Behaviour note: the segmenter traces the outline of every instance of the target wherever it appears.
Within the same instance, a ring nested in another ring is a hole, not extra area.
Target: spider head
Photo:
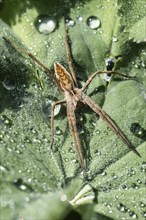
[[[60,85],[64,92],[65,91],[67,91],[65,90],[69,91],[73,89],[74,88],[74,84],[72,79],[71,76],[67,71],[61,64],[57,62],[58,63],[54,63],[55,74],[57,79],[60,84]]]

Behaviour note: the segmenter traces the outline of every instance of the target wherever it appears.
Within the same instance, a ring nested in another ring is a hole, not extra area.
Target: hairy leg
[[[141,157],[137,150],[135,149],[131,143],[123,133],[121,130],[116,124],[104,110],[102,110],[102,108],[89,97],[83,93],[82,98],[84,102],[85,103],[95,112],[100,116],[111,129],[122,141],[123,143],[127,145],[129,149],[133,151],[134,153],[140,157]]]
[[[74,142],[76,149],[79,159],[80,165],[83,171],[84,178],[87,178],[87,175],[85,166],[84,161],[83,154],[82,150],[79,136],[76,124],[76,119],[74,110],[74,106],[72,100],[70,99],[71,100],[67,100],[67,113],[68,121],[70,129]]]
[[[66,50],[67,58],[70,71],[73,79],[77,87],[77,82],[76,75],[74,71],[73,65],[72,64],[71,53],[69,47],[69,45],[67,37],[67,30],[66,25],[64,20],[65,31],[64,32],[64,38]]]
[[[127,75],[119,73],[120,72],[114,71],[97,71],[93,73],[87,80],[81,89],[81,91],[84,91],[88,86],[94,78],[96,75],[101,74],[106,74],[104,73],[109,74],[109,73],[113,74],[125,77],[127,78],[136,79],[136,77],[127,76]]]
[[[41,62],[31,53],[27,51],[25,51],[19,48],[12,44],[10,40],[5,37],[2,38],[13,48],[19,52],[23,54],[25,54],[31,58],[33,60],[43,69],[44,69],[44,70],[51,79],[59,88],[59,90],[60,88],[61,90],[60,85],[52,73],[48,67],[47,67]]]

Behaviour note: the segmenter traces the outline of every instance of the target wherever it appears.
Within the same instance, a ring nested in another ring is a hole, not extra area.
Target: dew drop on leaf
[[[117,42],[119,40],[114,36],[113,35],[112,40],[113,42]]]
[[[77,19],[80,23],[83,19],[83,17],[81,16],[77,16]]]
[[[31,190],[31,187],[28,185],[22,182],[24,181],[20,178],[16,179],[14,179],[13,182],[14,185],[19,189],[23,191],[27,190]]]
[[[131,132],[136,136],[140,138],[142,138],[146,137],[146,130],[139,125],[139,123],[132,123],[130,129]]]
[[[126,206],[121,203],[117,206],[117,207],[119,211],[126,213],[128,209],[127,208]]]
[[[9,90],[13,90],[17,87],[16,86],[15,82],[9,79],[5,79],[2,83],[2,85],[3,85],[5,89]]]
[[[75,26],[75,21],[70,18],[68,18],[65,20],[65,24],[66,22],[67,27],[71,27]]]
[[[146,163],[144,162],[142,162],[142,164],[140,168],[140,171],[145,173],[146,171]]]
[[[129,216],[133,219],[137,219],[138,218],[137,214],[132,211],[130,211]]]
[[[61,135],[62,133],[62,131],[57,125],[55,133],[57,135]]]
[[[98,130],[95,130],[96,134],[100,134],[100,130],[96,129]]]
[[[102,176],[106,176],[107,174],[105,171],[100,174]]]
[[[10,127],[12,125],[12,121],[5,115],[1,115],[0,118],[0,124],[2,124]]]
[[[45,100],[42,104],[42,110],[43,114],[47,117],[51,117],[51,108],[53,103],[52,100]],[[57,105],[54,110],[54,116],[58,115],[60,111],[61,107],[61,105]]]
[[[57,25],[57,24],[54,18],[46,15],[40,15],[36,18],[35,22],[35,26],[39,33],[46,35],[49,34],[54,31]]]
[[[6,172],[7,170],[4,166],[0,165],[0,171],[2,172]]]
[[[67,201],[67,197],[64,193],[62,196],[61,194],[61,200],[62,202]]]
[[[94,30],[99,28],[101,24],[101,23],[98,17],[94,16],[90,16],[87,20],[87,22],[86,22],[89,27]]]
[[[146,205],[146,204],[145,204],[142,202],[140,202],[140,207],[145,207]]]

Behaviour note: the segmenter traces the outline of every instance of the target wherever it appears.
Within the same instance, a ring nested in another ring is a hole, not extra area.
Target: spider
[[[86,166],[84,160],[84,158],[80,140],[76,124],[76,119],[75,112],[78,103],[89,106],[93,111],[99,115],[102,119],[121,140],[125,144],[127,145],[129,149],[133,151],[134,153],[140,157],[140,155],[136,149],[135,149],[131,143],[118,126],[106,112],[94,101],[90,97],[85,94],[85,91],[89,85],[96,75],[101,74],[114,74],[122,76],[127,78],[127,76],[116,71],[109,70],[103,71],[102,70],[92,73],[85,83],[82,88],[78,88],[77,80],[75,72],[72,63],[71,55],[68,41],[67,36],[67,28],[64,21],[65,30],[64,33],[64,38],[67,57],[68,65],[69,65],[70,73],[58,62],[54,62],[55,76],[52,73],[48,67],[47,67],[40,61],[31,53],[18,48],[12,44],[10,40],[5,37],[3,37],[7,43],[11,45],[13,48],[19,52],[27,55],[36,62],[38,66],[40,66],[51,79],[58,87],[64,95],[64,99],[54,102],[52,106],[51,119],[51,149],[54,141],[54,110],[57,105],[61,105],[66,103],[67,107],[67,115],[69,126],[74,142],[78,156],[81,169],[85,178],[87,177]],[[128,78],[133,78],[132,76]]]

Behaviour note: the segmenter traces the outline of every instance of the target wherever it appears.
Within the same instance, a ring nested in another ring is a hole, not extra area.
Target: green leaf
[[[40,1],[32,0],[28,1],[12,0],[6,0],[1,4],[0,15],[0,59],[1,70],[0,79],[0,130],[2,185],[2,203],[1,212],[2,219],[61,219],[69,219],[75,216],[84,219],[94,218],[101,219],[131,219],[135,218],[144,219],[144,178],[145,160],[144,156],[146,143],[145,93],[146,77],[145,79],[146,52],[145,35],[143,27],[145,23],[144,1],[118,1],[114,0],[106,1],[62,1],[56,0],[50,1],[44,0]],[[86,93],[100,105],[113,119],[143,157],[139,158],[127,148],[96,114],[84,106],[76,110],[78,129],[89,173],[90,181],[84,183],[78,159],[69,130],[66,115],[66,109],[63,105],[55,117],[55,136],[54,151],[50,149],[50,135],[51,131],[50,110],[51,103],[64,97],[42,70],[27,56],[13,49],[2,37],[6,37],[20,49],[31,51],[40,60],[54,73],[53,63],[57,61],[64,65],[69,72],[63,35],[64,29],[62,15],[72,18],[76,24],[68,29],[73,63],[80,85],[95,71],[105,69],[105,58],[122,55],[122,62],[117,65],[117,71],[132,76],[136,76],[138,80],[126,79],[114,76],[108,86],[103,75],[95,77]],[[47,15],[54,18],[57,25],[55,31],[47,35],[40,34],[35,27],[36,18],[41,15]],[[87,19],[91,16],[96,16],[100,21],[100,25],[95,31],[87,25]],[[77,175],[81,178],[73,182]],[[135,125],[132,133],[130,128]]]

